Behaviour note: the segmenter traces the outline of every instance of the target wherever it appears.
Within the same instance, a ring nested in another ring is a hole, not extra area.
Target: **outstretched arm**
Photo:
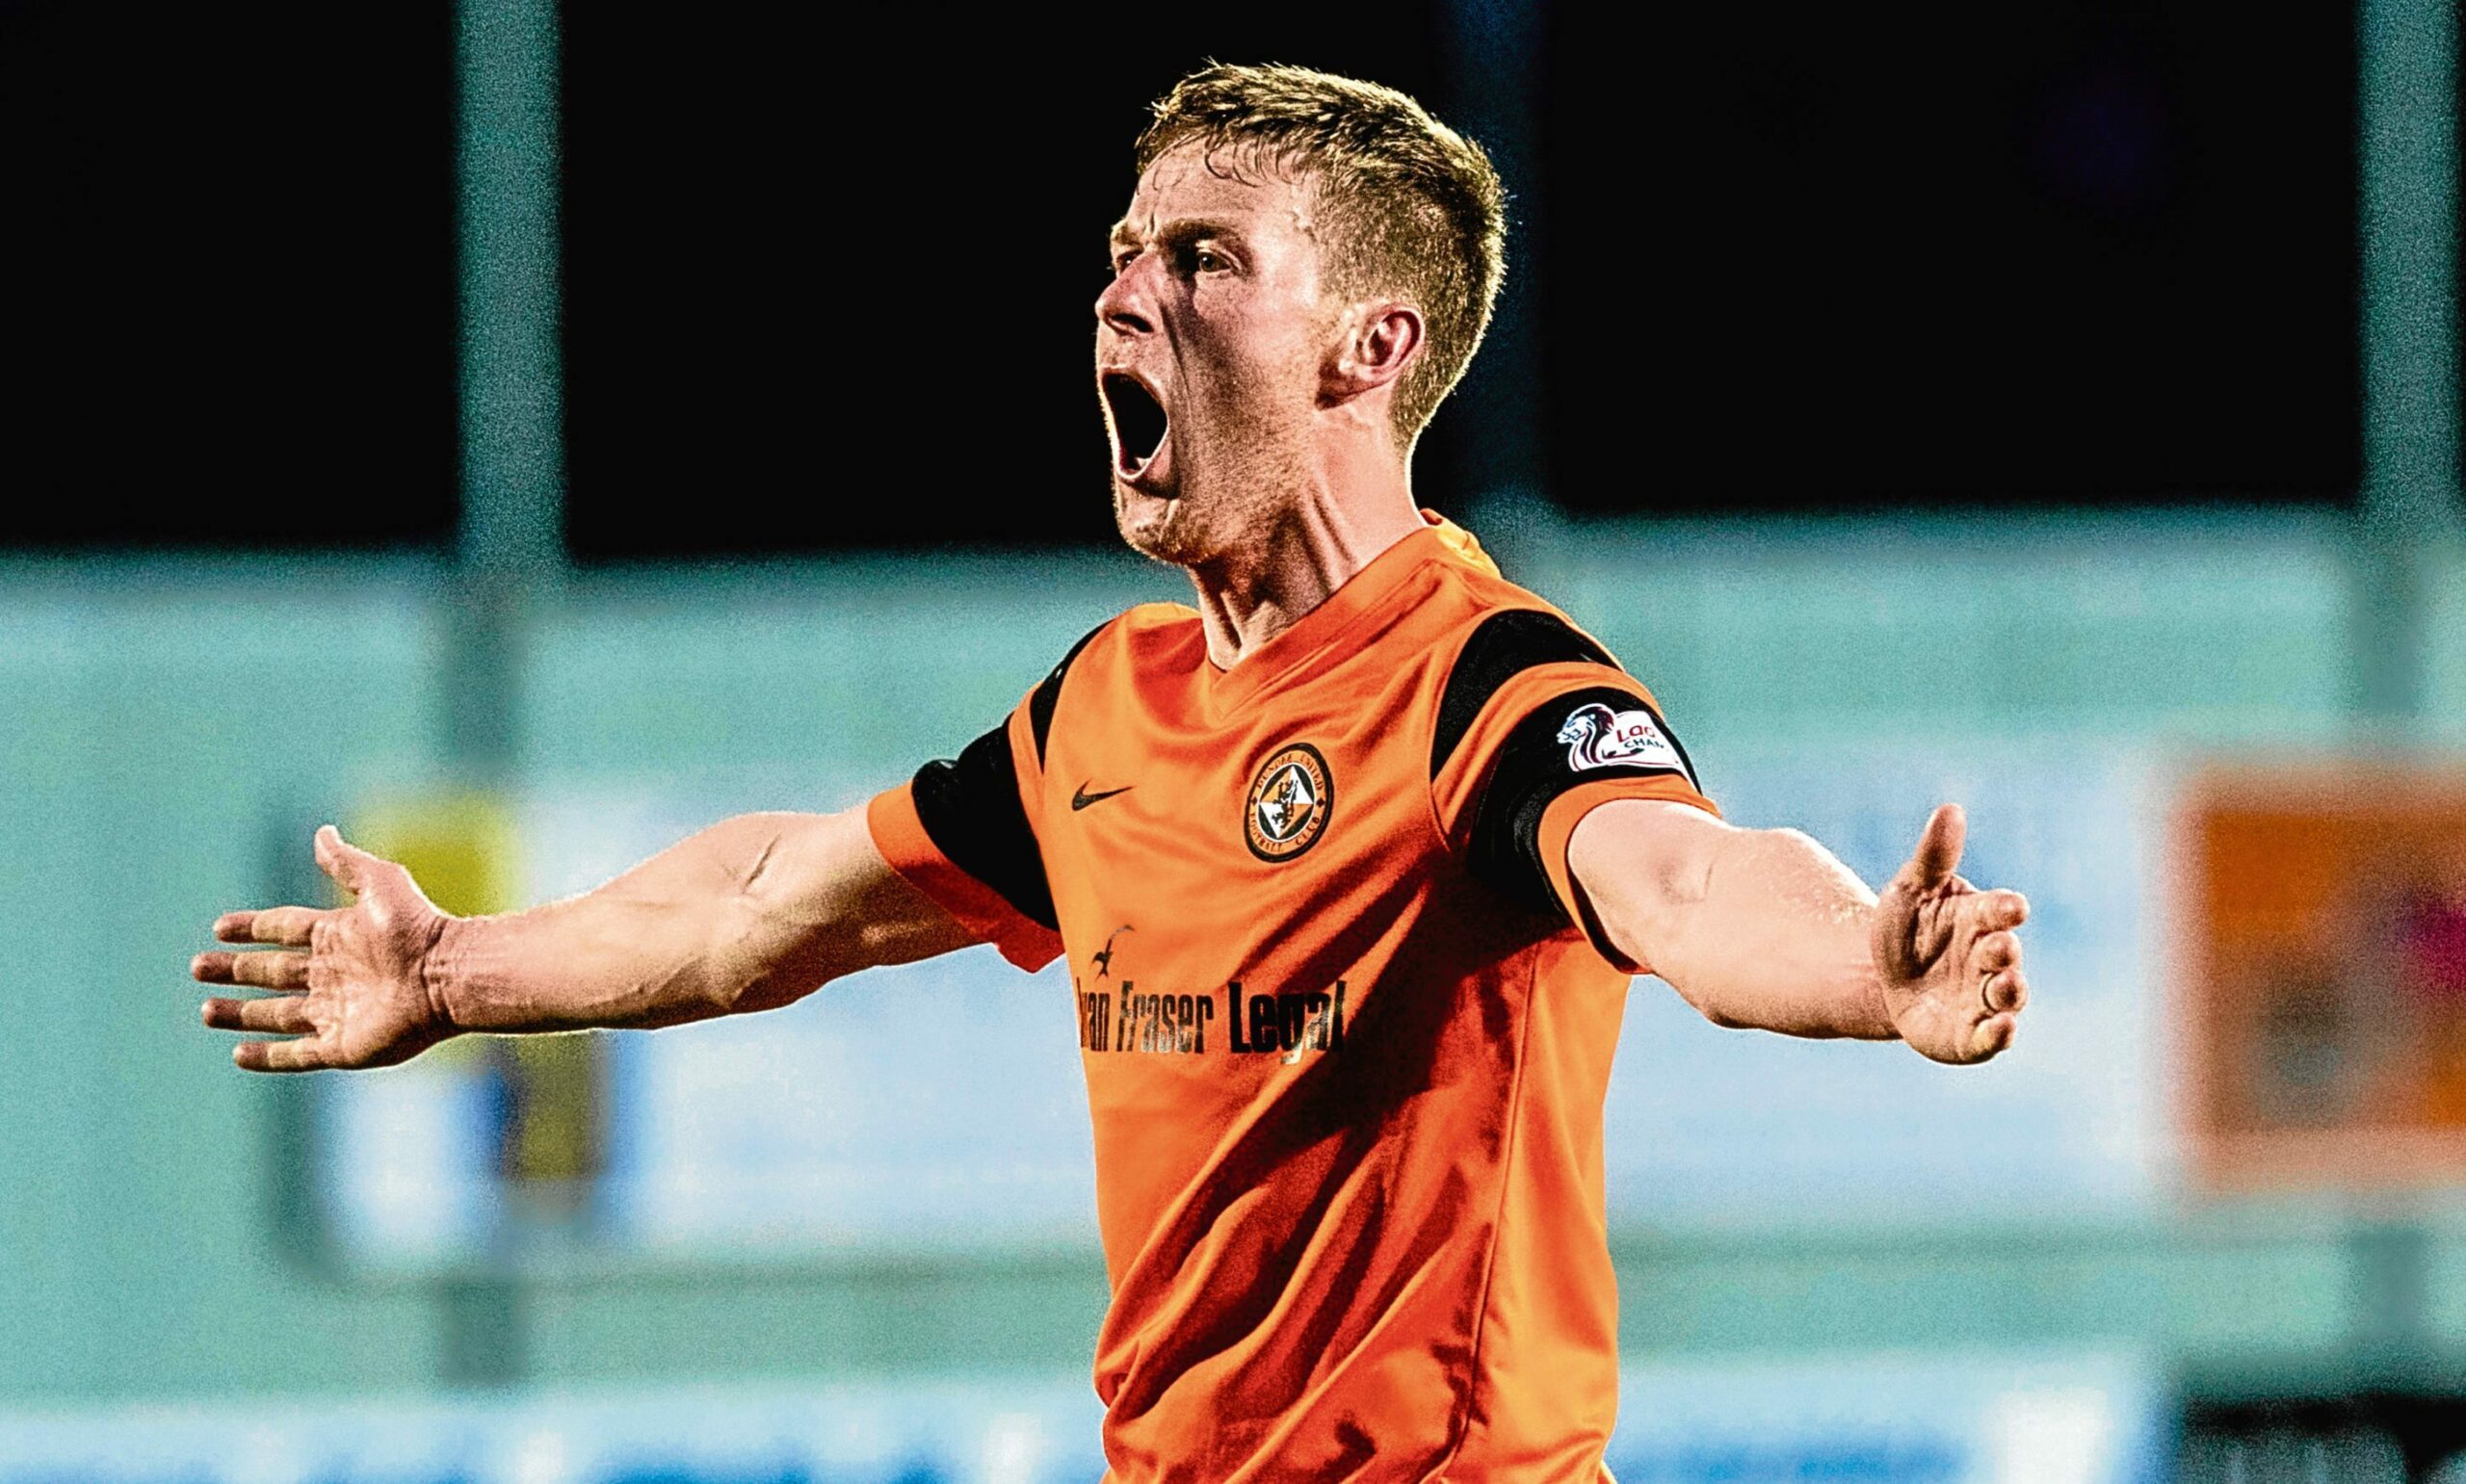
[[[1568,869],[1606,940],[1635,964],[1648,966],[1716,1024],[1810,1036],[1900,1037],[1932,1059],[1955,1063],[1984,1060],[2009,1046],[2028,991],[2015,929],[2027,918],[2027,903],[2016,891],[1979,891],[1955,873],[1966,829],[1959,807],[1946,804],[1931,815],[1912,857],[1878,897],[1818,843],[1795,830],[1740,830],[1684,804],[1623,798],[1590,810],[1568,838]]]
[[[404,867],[349,846],[330,825],[317,832],[318,864],[356,898],[352,906],[328,911],[294,906],[227,914],[214,924],[218,941],[273,946],[273,951],[199,953],[191,969],[199,981],[277,991],[271,999],[209,999],[201,1011],[208,1027],[298,1037],[238,1044],[233,1060],[250,1071],[288,1071],[393,1065],[458,1032],[661,1027],[785,1004],[837,977],[866,967],[910,961],[972,944],[976,937],[892,871],[873,846],[861,809],[836,815],[757,814],[731,819],[691,837],[591,892],[525,912],[465,919],[447,916],[427,900]]]

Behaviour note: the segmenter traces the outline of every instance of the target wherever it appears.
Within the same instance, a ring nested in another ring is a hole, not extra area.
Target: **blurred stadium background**
[[[336,818],[467,911],[574,891],[727,811],[845,806],[980,731],[1097,617],[1178,584],[1111,546],[1086,324],[1145,100],[1202,59],[1298,61],[1402,85],[1491,146],[1519,199],[1508,303],[1474,375],[1422,447],[1420,488],[1653,684],[1733,820],[1806,827],[1877,879],[1939,796],[1970,805],[1974,875],[2029,891],[2035,1002],[2017,1052],[1981,1072],[1933,1070],[1899,1051],[1723,1034],[1640,982],[1608,1110],[1628,1393],[1611,1460],[1624,1481],[2466,1481],[2466,560],[2458,536],[2456,24],[2447,4],[1756,8],[1716,15],[1459,0],[1178,16],[466,6],[244,4],[0,4],[0,208],[10,267],[0,426],[0,916],[16,942],[0,988],[0,1480],[395,1482],[1088,1480],[1101,1470],[1087,1362],[1103,1301],[1082,1092],[1058,993],[980,952],[841,985],[783,1013],[679,1031],[457,1046],[369,1078],[249,1080],[197,1023],[183,967],[219,909],[315,892],[308,830]]]

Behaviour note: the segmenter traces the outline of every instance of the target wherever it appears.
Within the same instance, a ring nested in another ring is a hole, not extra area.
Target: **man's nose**
[[[1148,288],[1155,262],[1154,254],[1141,253],[1130,261],[1100,293],[1094,306],[1100,325],[1121,335],[1152,333],[1155,324]]]

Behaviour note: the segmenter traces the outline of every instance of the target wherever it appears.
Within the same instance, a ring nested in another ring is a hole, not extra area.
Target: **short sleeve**
[[[1034,825],[1034,807],[1048,738],[1069,666],[1101,626],[1081,640],[1003,723],[974,740],[955,758],[929,762],[907,783],[878,795],[868,804],[867,823],[876,846],[893,870],[1018,967],[1033,972],[1059,956],[1062,948],[1053,898]]]
[[[1006,742],[1007,726],[982,737],[957,759],[928,763],[915,779],[877,795],[867,807],[867,823],[876,846],[894,871],[1019,968],[1033,973],[1060,954],[1062,947],[1041,859],[1014,784],[1004,792],[984,767],[969,768],[969,753],[984,748],[988,739]]]
[[[1553,613],[1515,611],[1487,619],[1459,653],[1442,698],[1432,754],[1433,797],[1442,829],[1475,876],[1512,901],[1582,927],[1612,962],[1623,962],[1588,919],[1566,866],[1566,843],[1585,812],[1616,798],[1672,801],[1719,813],[1699,787],[1692,761],[1647,690],[1618,666],[1600,646]]]

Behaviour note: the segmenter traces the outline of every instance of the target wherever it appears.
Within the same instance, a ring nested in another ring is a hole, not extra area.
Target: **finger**
[[[307,987],[310,957],[305,953],[273,951],[238,953],[214,951],[198,954],[192,964],[193,976],[202,981],[281,991],[297,991]]]
[[[2016,928],[2028,920],[2029,913],[2028,900],[2020,893],[2007,889],[1997,889],[1981,893],[1963,903],[1981,932]]]
[[[301,906],[285,906],[270,909],[227,913],[216,921],[213,935],[221,942],[268,944],[298,948],[309,947],[315,922],[323,915],[319,910]]]
[[[1965,813],[1959,804],[1948,803],[1937,807],[1927,821],[1916,848],[1902,874],[1913,885],[1922,889],[1940,887],[1953,879],[1965,844]]]
[[[314,838],[314,850],[317,863],[322,871],[338,885],[349,891],[357,892],[361,887],[367,866],[374,863],[375,858],[346,843],[335,826],[328,824],[320,827]]]
[[[316,1070],[324,1066],[321,1047],[314,1038],[302,1037],[298,1039],[243,1041],[233,1046],[233,1060],[241,1069],[258,1072],[295,1072]]]
[[[2017,936],[2007,931],[1998,931],[1978,938],[1970,956],[1970,966],[1973,973],[1983,974],[2015,967],[2021,962],[2021,949]]]
[[[195,955],[190,969],[195,979],[207,983],[285,990],[305,988],[308,959],[305,954],[274,952],[237,953],[223,950],[212,950]]]
[[[2014,967],[1998,972],[1987,978],[1982,985],[1982,999],[1989,1014],[2016,1013],[2026,1005],[2028,995],[2026,976],[2021,969]]]
[[[243,955],[228,951],[215,950],[198,953],[193,957],[191,967],[192,977],[198,981],[213,984],[234,985],[239,982],[235,976],[237,960]]]
[[[1993,1016],[1980,1023],[1973,1030],[1970,1047],[1974,1060],[1984,1060],[2009,1048],[2015,1036],[2016,1019],[2011,1012]]]
[[[314,1030],[306,1013],[304,998],[296,995],[254,1000],[219,998],[206,1001],[201,1007],[201,1019],[208,1028],[219,1029],[302,1035]]]

